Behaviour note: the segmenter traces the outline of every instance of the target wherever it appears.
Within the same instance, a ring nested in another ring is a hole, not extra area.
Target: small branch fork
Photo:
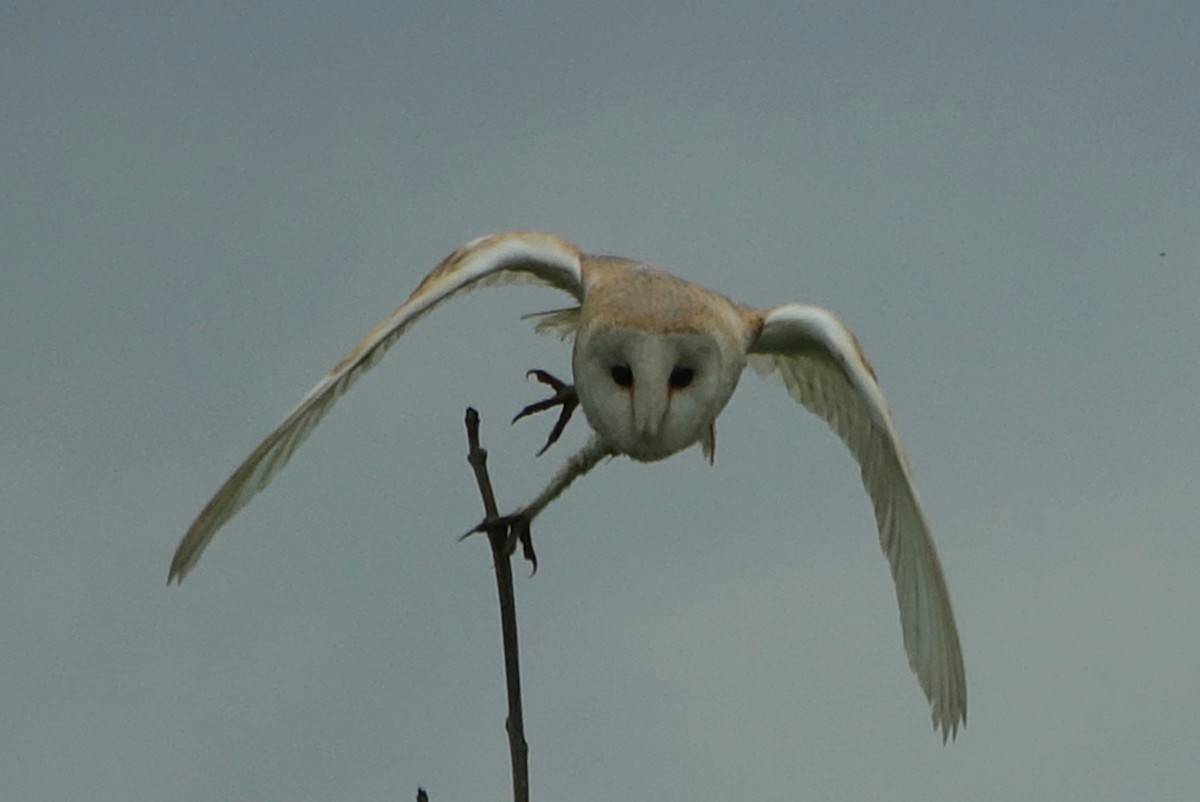
[[[492,552],[499,599],[508,703],[506,726],[509,741],[512,772],[514,802],[529,802],[528,748],[524,734],[522,699],[521,693],[515,599],[510,558],[514,547],[507,522],[501,521],[486,464],[487,452],[479,443],[479,416],[475,408],[467,408],[465,421],[469,446],[468,461],[473,469],[485,510],[485,529]]]

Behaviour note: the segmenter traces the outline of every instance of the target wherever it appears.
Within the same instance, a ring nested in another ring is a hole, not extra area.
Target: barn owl
[[[398,309],[351,349],[250,454],[202,510],[181,541],[170,566],[169,581],[181,581],[194,566],[214,534],[274,478],[339,397],[417,321],[444,300],[478,286],[529,281],[558,289],[574,297],[575,306],[536,315],[537,329],[574,337],[572,358],[573,386],[538,372],[539,378],[555,386],[555,397],[526,408],[518,417],[562,404],[563,412],[546,445],[553,443],[577,403],[593,431],[589,440],[553,477],[543,492],[504,521],[527,541],[531,521],[571,483],[607,458],[622,454],[640,462],[655,462],[698,443],[711,463],[715,450],[715,420],[728,402],[747,363],[762,373],[779,375],[792,397],[832,427],[854,455],[874,509],[881,541],[895,584],[904,646],[910,666],[931,705],[933,723],[946,741],[966,720],[966,689],[964,668],[947,586],[902,447],[880,388],[856,338],[836,315],[820,307],[792,304],[766,309],[749,308],[707,289],[630,259],[585,254],[563,238],[543,233],[504,233],[474,239],[440,262]]]

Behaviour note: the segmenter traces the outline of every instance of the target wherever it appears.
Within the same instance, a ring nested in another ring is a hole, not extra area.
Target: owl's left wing
[[[928,524],[916,492],[906,458],[877,380],[855,337],[838,317],[826,309],[802,305],[785,305],[764,312],[762,331],[750,347],[750,365],[762,373],[779,373],[792,397],[830,424],[859,462],[863,481],[873,503],[881,541],[895,583],[905,647],[909,662],[931,705],[934,726],[941,729],[944,739],[955,734],[966,718],[966,682],[959,641],[946,584]]]
[[[404,303],[349,351],[240,465],[198,515],[176,549],[170,568],[168,581],[180,581],[191,570],[216,532],[274,478],[337,400],[363,374],[379,361],[386,351],[414,323],[441,302],[457,294],[484,284],[529,281],[561,289],[581,301],[584,291],[580,253],[576,247],[558,236],[536,233],[509,233],[480,237],[455,251],[431,271]]]

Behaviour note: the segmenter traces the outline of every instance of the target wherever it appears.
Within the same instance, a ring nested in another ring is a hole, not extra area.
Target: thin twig
[[[489,526],[486,531],[492,551],[499,599],[509,711],[506,722],[512,769],[514,802],[529,802],[528,764],[528,748],[524,734],[515,601],[510,558],[512,553],[512,545],[507,526]],[[479,415],[475,409],[467,408],[465,420],[469,447],[468,460],[474,471],[484,506],[487,523],[500,517],[486,465],[487,453],[479,444]]]

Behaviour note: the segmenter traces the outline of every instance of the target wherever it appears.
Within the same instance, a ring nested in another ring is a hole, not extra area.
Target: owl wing
[[[258,493],[270,483],[337,400],[363,374],[380,360],[388,348],[414,323],[448,297],[486,284],[529,282],[557,287],[582,301],[583,283],[579,250],[569,242],[553,235],[533,233],[506,233],[477,238],[455,251],[430,272],[407,300],[345,355],[240,465],[204,507],[182,539],[172,559],[168,581],[181,581],[194,566],[214,534]]]
[[[941,729],[945,741],[966,719],[966,682],[960,646],[948,592],[929,527],[916,492],[906,458],[877,380],[854,335],[834,313],[814,306],[788,305],[765,311],[761,334],[749,349],[751,366],[763,373],[778,372],[793,398],[829,423],[857,459],[865,486],[873,502],[881,540],[896,586],[904,644],[911,667],[931,704],[934,726]]]

